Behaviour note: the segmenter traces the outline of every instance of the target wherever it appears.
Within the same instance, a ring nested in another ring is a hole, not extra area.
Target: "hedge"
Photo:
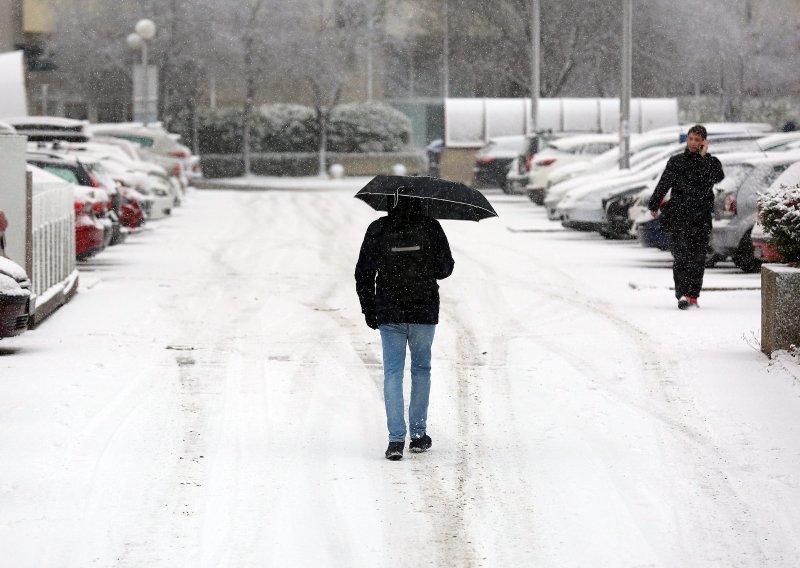
[[[399,111],[384,103],[371,102],[340,105],[332,110],[329,123],[327,150],[333,152],[397,152],[409,142],[411,121]],[[274,104],[260,107],[254,110],[251,120],[251,153],[316,152],[319,145],[319,131],[314,110],[306,106],[291,104]],[[200,154],[237,154],[242,152],[242,109],[222,110],[201,109],[198,114],[198,133]],[[188,114],[179,117],[172,126],[181,135],[183,140],[192,140],[191,121]]]

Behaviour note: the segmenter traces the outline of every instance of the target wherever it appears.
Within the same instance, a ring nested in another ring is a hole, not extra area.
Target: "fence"
[[[74,291],[77,283],[77,274],[75,256],[74,198],[71,186],[65,184],[53,187],[34,187],[31,204],[32,238],[31,273],[29,275],[36,300],[33,317],[36,324],[56,308],[65,302]]]

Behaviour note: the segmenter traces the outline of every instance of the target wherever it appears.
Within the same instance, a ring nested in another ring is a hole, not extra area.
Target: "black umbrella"
[[[498,216],[483,194],[461,183],[423,176],[400,176],[378,175],[354,195],[379,211],[389,211],[399,196],[404,196],[423,200],[423,210],[426,215],[438,219],[465,220],[479,221],[486,218]]]

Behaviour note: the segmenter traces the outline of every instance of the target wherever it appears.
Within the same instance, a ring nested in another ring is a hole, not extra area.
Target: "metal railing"
[[[33,240],[31,281],[34,294],[39,297],[46,296],[56,286],[61,289],[65,280],[71,276],[76,269],[74,206],[74,198],[71,186],[34,190],[32,198],[32,234]]]

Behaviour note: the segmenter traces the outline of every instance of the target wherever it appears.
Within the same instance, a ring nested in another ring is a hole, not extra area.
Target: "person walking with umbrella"
[[[678,300],[678,308],[683,310],[693,307],[699,307],[698,301],[703,281],[707,250],[711,233],[714,202],[713,186],[725,177],[720,160],[708,153],[707,130],[701,124],[689,128],[685,152],[670,159],[648,203],[648,207],[653,217],[659,216],[659,208],[667,192],[671,190],[671,197],[660,213],[662,227],[671,233],[675,295]]]
[[[496,215],[483,196],[465,186],[430,178],[409,178],[398,176],[377,176],[355,196],[379,210],[388,210],[389,214],[371,223],[364,237],[355,271],[356,289],[366,323],[369,327],[380,331],[383,354],[384,378],[384,399],[389,437],[385,458],[395,461],[402,459],[407,431],[403,394],[403,378],[407,347],[411,356],[411,394],[408,412],[410,436],[409,451],[424,452],[431,448],[432,440],[426,431],[430,389],[432,343],[439,318],[440,301],[437,281],[449,277],[455,266],[447,238],[440,224],[433,216],[454,219]],[[481,201],[482,212],[474,212],[463,201]]]

